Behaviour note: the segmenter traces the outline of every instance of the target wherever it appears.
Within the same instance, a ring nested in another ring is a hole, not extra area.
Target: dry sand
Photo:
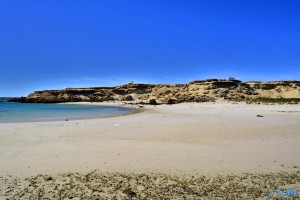
[[[257,105],[214,103],[183,103],[185,104],[150,106],[145,106],[145,111],[130,115],[100,119],[56,122],[14,123],[0,124],[0,160],[1,192],[10,196],[18,192],[33,194],[28,190],[23,192],[28,179],[14,179],[14,177],[26,177],[39,174],[47,174],[57,178],[59,173],[73,173],[80,172],[83,177],[93,170],[98,170],[98,176],[117,177],[115,172],[119,172],[126,177],[135,177],[139,174],[147,174],[153,180],[158,173],[168,177],[176,176],[183,177],[202,176],[210,177],[219,174],[224,178],[229,174],[234,174],[242,177],[241,173],[251,173],[255,176],[267,176],[263,174],[274,173],[278,178],[281,172],[289,172],[295,179],[278,179],[282,186],[293,183],[295,188],[299,188],[300,150],[300,105]],[[125,191],[126,185],[116,190],[129,198],[134,197]],[[15,185],[10,193],[7,187],[12,181]],[[76,176],[64,174],[59,180]],[[260,197],[266,187],[260,186]],[[138,198],[142,198],[138,192],[136,187],[135,192]],[[179,193],[172,198],[179,197],[184,193]],[[209,195],[205,197],[217,198]],[[124,198],[120,195],[115,198]],[[172,197],[166,194],[165,198]],[[39,176],[31,179],[37,180]],[[86,185],[88,180],[84,179]],[[260,115],[265,117],[256,117]]]

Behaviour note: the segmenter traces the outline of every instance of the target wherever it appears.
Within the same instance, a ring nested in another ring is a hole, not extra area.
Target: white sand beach
[[[0,124],[0,175],[28,176],[43,173],[52,174],[66,172],[87,172],[93,170],[99,170],[105,172],[155,172],[171,174],[200,174],[207,175],[252,172],[269,172],[292,171],[300,167],[300,105],[257,105],[214,103],[185,103],[174,105],[145,106],[145,111],[138,113],[124,116],[87,120],[56,122],[12,123]],[[103,102],[98,105],[109,105]],[[265,117],[256,117],[260,115]]]
[[[146,199],[267,199],[271,196],[278,197],[282,194],[276,190],[285,191],[289,188],[294,192],[289,195],[298,195],[300,188],[300,144],[300,105],[258,105],[215,103],[186,103],[173,105],[144,106],[142,112],[123,116],[86,120],[55,122],[15,123],[0,123],[0,199]],[[99,103],[99,105],[108,105],[125,106],[120,103]],[[131,107],[138,106],[124,105]]]

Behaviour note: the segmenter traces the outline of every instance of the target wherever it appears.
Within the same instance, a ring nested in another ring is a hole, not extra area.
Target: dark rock
[[[157,103],[155,99],[150,99],[149,102],[150,105],[157,105]]]
[[[175,104],[176,102],[176,100],[171,98],[172,99],[168,99],[167,102],[167,104]]]
[[[54,179],[50,176],[45,176],[47,177],[44,177],[46,181],[50,181]]]
[[[259,117],[263,117],[265,116],[259,115],[256,116]]]
[[[222,93],[217,96],[225,98],[227,97],[227,94],[223,92],[224,93]]]
[[[134,100],[132,96],[131,95],[127,95],[123,97],[122,100],[125,101],[133,101]]]
[[[26,103],[27,101],[26,97],[22,97],[18,98],[12,98],[7,101],[9,102],[17,102]]]
[[[254,88],[258,89],[269,90],[274,89],[278,86],[276,84],[262,83],[258,84],[256,84],[255,83]]]
[[[124,190],[123,189],[123,193],[129,196],[130,197],[135,197],[138,195],[136,193],[129,188],[128,188]]]
[[[193,191],[192,193],[191,191],[191,195],[195,196],[199,196],[199,193]]]

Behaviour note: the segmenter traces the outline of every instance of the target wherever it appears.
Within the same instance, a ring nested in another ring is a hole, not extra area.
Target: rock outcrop
[[[27,97],[11,99],[10,101],[18,102],[43,103],[79,102],[83,101],[90,102],[117,101],[134,101],[139,103],[162,104],[172,104],[186,102],[210,102],[218,99],[222,99],[230,101],[243,101],[252,102],[262,98],[267,99],[282,99],[293,98],[293,102],[300,102],[300,81],[286,81],[264,82],[242,82],[238,80],[230,80],[208,79],[189,82],[188,84],[128,84],[120,86],[112,87],[75,88],[67,88],[63,90],[51,90],[37,91],[27,96]]]

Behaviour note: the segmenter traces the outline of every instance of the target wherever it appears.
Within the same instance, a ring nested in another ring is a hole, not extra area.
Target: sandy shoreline
[[[183,104],[152,106],[146,105],[143,112],[122,116],[107,118],[73,121],[0,124],[0,176],[26,177],[39,174],[47,174],[55,176],[59,173],[88,173],[94,170],[107,173],[156,173],[168,175],[208,176],[249,173],[278,173],[282,172],[295,173],[300,169],[300,105],[259,105],[208,103],[187,103]],[[100,105],[110,105],[123,106],[119,103],[106,103]],[[138,107],[131,105],[125,105],[131,107]],[[5,186],[2,179],[1,185]],[[258,114],[265,117],[257,117]]]
[[[150,171],[168,173],[182,173],[218,174],[252,172],[273,172],[290,170],[295,166],[300,166],[300,158],[298,154],[300,150],[300,105],[276,105],[272,106],[232,104],[219,104],[207,103],[201,104],[187,103],[178,105],[145,106],[145,111],[130,115],[107,118],[61,122],[51,122],[0,124],[0,160],[1,164],[0,175],[14,174],[19,175],[33,175],[39,173],[78,172],[98,169],[102,171],[116,172]],[[121,104],[105,103],[100,105],[123,105]],[[264,115],[261,119],[256,115]]]

